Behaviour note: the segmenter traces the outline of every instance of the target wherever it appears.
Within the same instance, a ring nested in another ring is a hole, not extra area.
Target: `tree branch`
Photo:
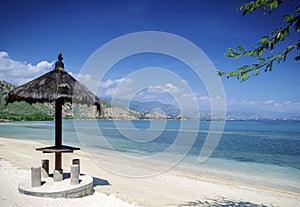
[[[287,24],[286,28],[279,28],[275,30],[267,36],[263,36],[259,41],[257,46],[250,50],[248,50],[242,46],[237,46],[237,49],[227,48],[225,55],[232,58],[238,58],[247,56],[252,57],[257,57],[258,63],[243,66],[235,69],[235,71],[227,72],[217,71],[218,76],[226,75],[227,78],[235,76],[241,81],[249,79],[252,72],[254,76],[259,74],[262,67],[265,72],[272,70],[274,62],[280,63],[282,61],[286,61],[287,56],[292,50],[296,48],[297,52],[296,53],[297,55],[293,58],[297,61],[300,60],[300,39],[297,40],[296,44],[288,46],[280,53],[276,55],[271,55],[265,58],[261,56],[268,50],[272,54],[276,44],[285,40],[292,30],[293,26],[296,33],[300,31],[300,15],[292,15],[288,14],[284,15],[284,19]],[[264,13],[269,7],[269,13],[278,8],[278,7],[284,0],[258,0],[255,2],[251,2],[241,5],[239,9],[244,10],[243,15],[250,13],[254,11],[259,8],[263,7]],[[300,13],[300,4],[296,8],[295,13]]]

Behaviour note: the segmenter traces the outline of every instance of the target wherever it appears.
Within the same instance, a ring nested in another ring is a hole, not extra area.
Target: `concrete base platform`
[[[87,196],[93,194],[94,191],[93,186],[93,178],[90,176],[85,175],[81,175],[79,178],[80,182],[76,185],[71,185],[71,181],[69,177],[59,182],[54,182],[52,177],[51,179],[51,177],[43,179],[42,184],[41,186],[37,187],[31,187],[30,182],[26,183],[21,183],[18,188],[20,193],[22,193],[28,195],[40,197],[61,198],[77,198]]]

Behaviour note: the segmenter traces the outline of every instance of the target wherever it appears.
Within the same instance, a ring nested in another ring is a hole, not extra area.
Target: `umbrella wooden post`
[[[56,152],[55,155],[55,169],[58,170],[62,169],[61,164],[62,166],[62,154],[60,152]]]
[[[64,65],[61,52],[58,56],[58,60],[55,64],[55,68],[51,71],[9,92],[6,99],[7,104],[16,101],[25,101],[29,103],[42,102],[40,103],[49,102],[55,102],[55,145],[36,149],[45,153],[55,153],[55,166],[54,175],[58,174],[57,182],[62,178],[62,153],[71,153],[75,150],[79,150],[80,148],[62,145],[62,105],[66,102],[77,103],[91,105],[95,104],[100,114],[101,112],[100,99],[96,97],[96,95],[80,83],[64,70]]]
[[[61,149],[62,147],[62,110],[63,100],[61,99],[57,99],[55,105],[55,148],[57,149]],[[60,170],[58,169],[62,169],[61,164],[62,166],[62,159],[61,152],[56,152],[55,155],[55,169]]]
[[[57,149],[60,149],[62,146],[62,110],[63,100],[61,99],[57,99],[55,105],[55,145]]]

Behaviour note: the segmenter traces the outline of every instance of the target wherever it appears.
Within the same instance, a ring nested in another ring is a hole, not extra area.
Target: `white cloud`
[[[109,97],[113,96],[115,91],[115,88],[108,88],[108,89],[104,91],[103,95]]]
[[[268,100],[263,102],[265,103],[263,104],[274,104],[276,102],[273,100]]]
[[[178,91],[178,87],[177,87],[171,83],[169,83],[165,85],[166,87],[167,88],[174,91]]]
[[[78,74],[70,72],[68,72],[68,73],[81,83],[84,85],[94,93],[97,94],[97,89],[99,85],[99,82],[93,78],[93,75],[89,74],[81,74],[83,73]]]
[[[10,57],[9,56],[7,52],[1,50],[0,55],[0,77],[1,79],[13,84],[20,85],[21,85],[45,73],[49,71],[53,65],[54,62],[41,61],[35,65],[30,64],[32,63],[23,62],[15,60]]]
[[[172,82],[166,81],[157,81],[152,86],[149,82],[149,85],[145,84],[140,84],[141,81],[128,78],[121,78],[119,79],[109,79],[101,83],[101,92],[97,94],[103,97],[103,96],[126,100],[130,100],[145,101],[145,102],[152,101],[158,101],[165,104],[171,104],[177,106],[179,106],[183,109],[195,108],[195,103],[202,103],[201,109],[210,107],[210,98],[207,96],[200,96],[199,94],[191,92],[185,84],[186,82],[182,80]],[[140,86],[142,88],[137,88]]]
[[[114,86],[124,81],[126,79],[124,78],[120,78],[122,79],[117,79],[115,80],[109,79],[105,81],[100,83],[100,87],[103,88],[108,88],[112,86]]]
[[[198,98],[201,103],[201,101],[204,102],[210,101],[210,98],[207,96],[201,96]]]
[[[100,83],[97,94],[98,95],[101,97],[112,97],[120,99],[126,99],[130,98],[132,87],[131,87],[134,82],[135,81],[129,78],[121,78],[119,79],[109,79]]]
[[[182,92],[184,91],[180,89],[180,88],[175,85],[171,83],[168,83],[163,85],[149,86],[148,89],[149,91],[159,93],[164,93],[177,94]]]

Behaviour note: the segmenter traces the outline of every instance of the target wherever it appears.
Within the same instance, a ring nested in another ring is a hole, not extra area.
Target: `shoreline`
[[[105,160],[101,159],[100,155],[116,157],[116,163],[127,158],[131,161],[130,164],[133,169],[133,167],[140,168],[140,162],[143,162],[142,166],[149,171],[140,171],[141,174],[146,174],[146,177],[151,177],[152,174],[156,175],[162,173],[171,173],[190,178],[203,180],[216,181],[226,184],[245,185],[245,186],[263,189],[294,195],[300,195],[299,181],[294,176],[292,178],[297,180],[292,180],[291,177],[287,177],[281,176],[282,174],[277,177],[277,174],[267,174],[265,167],[266,165],[273,170],[284,170],[284,173],[290,169],[270,164],[254,163],[254,167],[252,165],[250,171],[245,164],[253,165],[253,163],[242,163],[246,168],[242,171],[239,169],[235,169],[235,167],[241,168],[241,162],[229,160],[230,163],[224,163],[224,160],[217,158],[210,158],[208,162],[212,161],[215,162],[208,165],[197,162],[191,161],[191,159],[195,160],[199,157],[190,158],[188,154],[184,159],[170,167],[168,163],[175,160],[167,159],[174,155],[172,154],[166,156],[167,160],[160,160],[152,156],[150,160],[144,159],[144,154],[136,154],[135,152],[125,151],[125,153],[104,148],[95,150],[98,152],[90,152],[89,148],[85,151],[96,161],[100,160],[99,164],[103,166],[106,170],[120,170],[110,166],[111,165],[106,166]],[[257,168],[262,174],[253,173],[253,168]],[[221,167],[214,168],[216,164],[215,160],[221,164]],[[189,161],[184,160],[188,156]],[[127,177],[136,176],[131,174]],[[146,154],[145,158],[149,158]],[[140,177],[137,174],[136,177]],[[124,170],[121,169],[122,173]]]
[[[223,179],[209,175],[199,175],[174,169],[162,173],[151,177],[133,178],[117,175],[104,169],[93,161],[85,151],[74,152],[76,153],[63,155],[63,165],[64,171],[69,171],[69,167],[70,163],[73,158],[80,158],[82,172],[107,181],[111,185],[97,185],[94,192],[118,198],[128,203],[139,206],[188,206],[194,202],[198,202],[199,205],[206,202],[213,204],[229,201],[235,203],[244,202],[259,206],[259,205],[274,206],[298,206],[300,203],[300,194],[294,192],[282,191],[277,189],[259,186],[255,186],[230,180]],[[47,158],[50,162],[50,172],[52,172],[53,166],[53,154],[43,154],[34,149],[45,145],[41,142],[7,138],[0,137],[0,160],[5,160],[9,162],[18,169],[29,170],[31,166],[40,165],[40,160]],[[130,163],[126,158],[113,155],[104,150],[98,156],[105,162],[116,168],[125,171],[142,170],[140,171],[150,170],[151,166],[144,163]],[[24,196],[19,194],[15,188],[15,197]],[[29,198],[40,202],[40,199],[33,197]],[[8,197],[4,199],[12,199],[14,202],[14,197]],[[65,202],[71,202],[68,198]]]

